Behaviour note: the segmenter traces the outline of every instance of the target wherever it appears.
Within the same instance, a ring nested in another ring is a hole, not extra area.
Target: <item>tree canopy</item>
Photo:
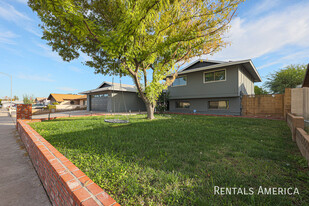
[[[265,83],[265,87],[267,87],[272,93],[276,94],[280,94],[284,93],[286,87],[287,88],[294,88],[298,85],[301,85],[304,79],[306,71],[307,66],[304,64],[298,64],[296,65],[292,64],[285,67],[285,68],[270,74]]]
[[[267,91],[261,87],[257,86],[254,86],[254,91],[255,95],[261,95],[268,94],[268,91]]]
[[[186,62],[192,57],[215,53],[227,44],[222,37],[228,28],[229,23],[234,15],[238,5],[242,0],[89,0],[29,0],[28,4],[38,15],[42,21],[43,37],[53,49],[66,61],[70,61],[79,57],[80,53],[85,53],[92,59],[84,63],[95,69],[95,73],[100,73],[104,75],[111,75],[115,74],[131,76],[147,108],[149,118],[153,118],[153,112],[158,95],[172,83],[177,75],[174,65]],[[167,75],[173,73],[173,78],[163,81]]]

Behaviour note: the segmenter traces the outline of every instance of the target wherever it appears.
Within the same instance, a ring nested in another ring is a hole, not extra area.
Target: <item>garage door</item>
[[[108,101],[109,97],[105,95],[92,95],[91,98],[91,110],[94,111],[107,111],[107,109]]]

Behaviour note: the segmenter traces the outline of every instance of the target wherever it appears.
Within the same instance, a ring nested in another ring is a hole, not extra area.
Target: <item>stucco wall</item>
[[[293,88],[295,89],[291,89],[291,113],[296,115],[304,117],[304,119],[309,120],[309,88]]]

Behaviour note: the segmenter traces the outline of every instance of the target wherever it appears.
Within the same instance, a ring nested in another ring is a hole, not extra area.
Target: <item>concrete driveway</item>
[[[17,206],[21,205],[26,206],[50,206],[51,204],[45,191],[37,175],[21,140],[15,128],[13,120],[5,110],[0,110],[0,183],[0,205],[11,206]]]

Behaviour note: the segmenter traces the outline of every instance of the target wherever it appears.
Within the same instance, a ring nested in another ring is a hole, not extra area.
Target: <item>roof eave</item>
[[[210,69],[214,69],[223,67],[236,65],[249,63],[254,72],[255,75],[250,74],[255,78],[254,81],[255,82],[261,82],[262,80],[256,69],[251,60],[252,59],[248,59],[246,60],[236,61],[223,63],[209,66],[197,68],[198,69],[191,70],[180,72],[177,74],[180,75],[190,73],[206,70]]]

